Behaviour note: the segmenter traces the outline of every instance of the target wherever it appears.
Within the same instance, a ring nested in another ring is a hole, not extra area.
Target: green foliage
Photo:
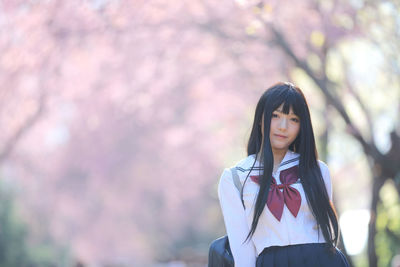
[[[28,250],[26,246],[27,229],[25,225],[20,221],[18,219],[15,213],[14,202],[13,204],[11,193],[4,190],[0,190],[0,266],[26,266],[30,263]]]
[[[398,218],[398,214],[400,214],[400,205],[398,199],[398,195],[392,181],[387,181],[380,191],[380,196],[381,202],[378,206],[376,226],[377,232],[375,241],[378,258],[378,265],[383,267],[384,266],[390,266],[392,258],[400,251],[400,223]]]
[[[5,267],[32,267],[39,266],[43,267],[50,266],[59,266],[55,264],[56,260],[61,260],[58,257],[66,258],[65,253],[60,249],[49,244],[49,245],[38,244],[30,245],[28,240],[29,232],[29,228],[27,224],[23,222],[16,212],[14,197],[12,191],[0,184],[0,266]]]

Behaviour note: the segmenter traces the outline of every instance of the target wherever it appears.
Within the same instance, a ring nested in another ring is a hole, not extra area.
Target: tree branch
[[[45,104],[45,94],[46,93],[42,92],[39,98],[38,105],[38,107],[34,114],[27,119],[25,123],[23,123],[21,127],[17,129],[13,136],[7,141],[2,151],[0,151],[0,163],[2,163],[12,152],[18,142],[24,134],[28,132],[28,131],[35,123],[39,118],[43,112]]]
[[[345,83],[349,91],[354,98],[357,102],[363,111],[366,118],[369,132],[370,132],[371,138],[370,142],[375,146],[375,144],[373,136],[373,124],[370,112],[368,110],[365,105],[361,99],[359,95],[354,89],[347,78],[346,77]]]
[[[298,67],[304,70],[307,74],[316,84],[321,90],[330,104],[334,106],[345,122],[348,128],[348,131],[361,145],[366,154],[370,155],[379,161],[383,161],[383,156],[374,145],[370,144],[364,139],[359,130],[352,122],[348,114],[339,99],[333,96],[327,87],[333,87],[337,85],[327,79],[321,79],[316,76],[306,62],[298,58],[283,35],[271,24],[264,21],[264,25],[271,31],[275,39],[276,44],[293,60]]]

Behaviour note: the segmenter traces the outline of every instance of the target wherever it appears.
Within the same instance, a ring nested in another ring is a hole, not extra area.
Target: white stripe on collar
[[[280,170],[286,169],[298,164],[298,163],[300,156],[299,154],[294,152],[290,150],[288,150],[285,155],[280,164],[277,171],[282,171]],[[247,160],[242,161],[240,162],[236,165],[236,169],[242,172],[250,171],[250,170],[253,165],[255,158],[256,158],[256,154],[252,154],[247,157]],[[258,161],[256,161],[252,170],[262,170],[262,164]]]

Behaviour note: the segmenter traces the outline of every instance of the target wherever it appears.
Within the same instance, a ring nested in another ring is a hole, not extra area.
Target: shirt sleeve
[[[325,185],[330,201],[332,202],[332,185],[330,173],[328,166],[323,162],[321,161],[319,161],[319,163],[321,171]]]
[[[249,227],[247,223],[244,209],[240,198],[240,194],[233,182],[231,170],[227,168],[222,172],[218,187],[218,195],[227,233],[229,240],[231,249],[235,263],[235,266],[242,267],[254,267],[256,264],[256,250],[252,240],[244,242],[249,232]]]

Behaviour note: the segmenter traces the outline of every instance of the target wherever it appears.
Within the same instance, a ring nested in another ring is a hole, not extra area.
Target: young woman
[[[237,267],[334,267],[349,266],[346,258],[336,247],[338,239],[338,222],[336,213],[332,203],[332,189],[329,171],[326,165],[318,160],[310,114],[306,100],[300,89],[289,83],[279,83],[266,90],[259,100],[255,112],[254,121],[247,148],[248,157],[238,162],[234,168],[242,185],[241,193],[234,184],[230,168],[226,168],[223,172],[218,185],[218,194],[232,253]]]

